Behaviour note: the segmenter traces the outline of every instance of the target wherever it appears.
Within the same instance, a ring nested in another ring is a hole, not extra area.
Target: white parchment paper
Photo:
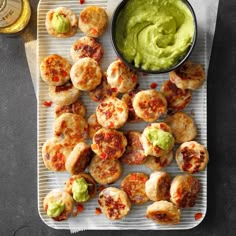
[[[208,0],[207,2],[203,0],[189,0],[191,4],[196,11],[199,25],[199,34],[207,35],[206,42],[207,40],[207,46],[206,48],[207,52],[207,56],[206,69],[208,68],[211,52],[212,45],[214,36],[217,12],[219,0]],[[73,233],[83,230],[87,229],[86,224],[89,228],[98,229],[129,229],[130,225],[126,228],[119,228],[119,225],[113,224],[109,227],[103,227],[97,228],[96,222],[101,221],[100,225],[104,225],[101,222],[106,221],[103,215],[97,217],[91,216],[90,212],[94,210],[94,206],[90,206],[90,203],[85,203],[85,210],[83,213],[83,218],[78,219],[71,217],[67,222],[72,234]],[[36,73],[37,69],[36,61],[37,56],[36,53],[37,41],[32,41],[25,44],[27,60],[28,60],[31,75],[33,84],[36,92],[38,90],[36,81],[37,75]],[[108,0],[107,11],[110,19],[111,18],[113,11],[117,5],[120,1],[114,0]],[[65,182],[64,175],[60,175],[60,178],[58,178],[58,184]],[[107,58],[103,58],[104,65],[108,64]],[[134,217],[135,211],[131,212],[132,217]],[[137,225],[137,230],[141,226]],[[196,120],[200,120],[197,116]],[[203,135],[203,131],[199,133]],[[58,228],[56,224],[54,228]],[[153,229],[151,226],[149,229]],[[207,15],[207,20],[205,19]],[[205,46],[205,43],[202,44]],[[87,0],[88,4],[89,0]],[[88,110],[90,109],[88,106]],[[199,137],[200,139],[203,137]],[[133,226],[131,228],[135,228]],[[69,2],[68,5],[69,8]]]

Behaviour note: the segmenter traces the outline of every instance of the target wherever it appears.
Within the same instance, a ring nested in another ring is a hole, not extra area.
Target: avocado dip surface
[[[145,1],[141,0],[129,0],[119,14],[116,22],[115,41],[120,52],[126,60],[137,68],[141,68],[145,70],[165,70],[175,65],[184,57],[193,41],[195,30],[194,18],[188,7],[182,0],[149,0]]]

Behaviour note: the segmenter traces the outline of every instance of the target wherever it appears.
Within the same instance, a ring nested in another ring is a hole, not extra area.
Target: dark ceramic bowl
[[[195,30],[194,33],[192,43],[186,51],[186,53],[177,63],[170,67],[166,69],[160,70],[146,70],[141,68],[135,67],[134,63],[129,63],[124,57],[120,51],[116,43],[115,37],[116,29],[116,22],[119,15],[121,11],[122,11],[126,4],[129,0],[122,0],[115,10],[112,17],[111,27],[110,31],[111,33],[111,37],[112,45],[117,55],[126,65],[135,70],[141,72],[149,74],[157,74],[166,73],[174,70],[181,66],[188,58],[190,55],[195,45],[197,37],[197,21],[195,13],[192,7],[188,1],[186,0],[182,0],[186,5],[189,9],[192,14],[194,21]]]

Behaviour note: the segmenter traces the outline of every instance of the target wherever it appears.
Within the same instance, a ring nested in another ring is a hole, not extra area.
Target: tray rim
[[[54,228],[52,224],[48,224],[44,218],[41,211],[40,210],[40,201],[39,190],[40,192],[39,183],[39,174],[40,170],[39,163],[39,159],[41,158],[39,148],[39,114],[39,110],[40,102],[39,104],[40,85],[39,87],[40,82],[39,61],[39,42],[38,38],[39,30],[38,23],[40,15],[39,13],[40,7],[43,2],[49,0],[39,0],[37,8],[37,33],[36,62],[36,66],[37,64],[36,72],[37,80],[36,78],[37,92],[36,90],[37,96],[37,150],[37,205],[39,217],[40,217],[44,224],[53,229],[62,230],[73,230],[73,227],[69,229],[69,225],[68,221],[61,221],[65,224],[66,223],[68,228],[62,228],[56,226],[56,224]],[[194,228],[200,225],[204,220],[206,216],[208,206],[207,195],[207,185],[208,187],[207,175],[208,173],[207,168],[204,170],[205,174],[206,187],[204,190],[206,193],[206,198],[205,207],[201,209],[205,211],[201,211],[203,217],[199,220],[192,221],[196,223],[194,224],[193,224],[189,227],[179,227],[174,228],[169,225],[171,227],[167,228],[149,229],[148,230],[159,231],[178,230],[189,230]],[[104,229],[99,226],[99,228],[95,228],[96,226],[92,229],[81,229],[78,231],[91,230],[117,230],[115,231],[122,230],[128,230],[143,231],[148,229],[144,228],[143,229],[139,228],[133,228],[131,229],[127,227],[115,227],[111,224]],[[206,132],[207,130],[207,86],[208,68],[205,68],[206,78],[205,83],[204,81],[205,87],[205,91],[206,91],[205,95],[206,109]],[[207,54],[207,43],[205,49]],[[54,0],[53,3],[61,0]],[[207,137],[206,138],[206,148],[207,146]],[[61,223],[59,222],[55,222],[55,224]],[[78,228],[76,228],[76,233],[78,230]],[[208,67],[208,63],[204,63],[207,65]],[[54,222],[53,220],[50,221]],[[107,0],[108,3],[109,0]],[[117,0],[120,1],[122,0]],[[207,135],[207,131],[206,134]]]

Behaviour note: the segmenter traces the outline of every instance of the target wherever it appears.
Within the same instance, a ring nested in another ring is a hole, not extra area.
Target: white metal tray
[[[64,183],[69,177],[69,173],[57,173],[47,170],[44,165],[41,155],[41,149],[44,142],[49,138],[53,136],[53,124],[54,120],[53,113],[54,105],[51,107],[45,107],[42,102],[50,100],[48,96],[48,86],[40,78],[39,69],[37,74],[38,90],[38,185],[38,207],[39,213],[43,221],[49,226],[56,229],[69,229],[73,232],[81,230],[92,229],[106,229],[119,230],[128,229],[151,230],[166,230],[189,229],[194,227],[200,223],[205,216],[207,200],[207,170],[194,175],[200,180],[202,188],[196,204],[193,208],[182,210],[181,222],[177,225],[163,226],[155,223],[145,218],[146,207],[152,203],[151,201],[143,205],[133,205],[130,214],[124,219],[115,222],[111,222],[102,215],[95,215],[95,208],[98,206],[96,198],[84,204],[85,210],[76,217],[71,217],[68,221],[56,222],[49,218],[45,213],[42,205],[43,199],[48,192],[56,188],[64,189]],[[106,9],[110,18],[115,5],[120,1],[108,0],[86,0],[84,4],[80,5],[78,0],[40,0],[38,8],[38,14],[37,25],[38,29],[37,62],[38,66],[43,57],[56,53],[66,58],[71,61],[69,53],[72,43],[83,34],[78,32],[73,38],[59,39],[49,36],[45,28],[45,21],[46,13],[50,10],[60,6],[70,7],[78,16],[83,8],[90,5],[96,5]],[[207,104],[206,99],[207,83],[205,82],[204,86],[200,89],[192,93],[192,101],[185,110],[188,114],[192,114],[197,124],[198,130],[198,135],[196,140],[204,145],[207,145],[207,125],[206,121],[207,117]],[[207,69],[206,32],[203,31],[201,25],[206,24],[206,14],[203,0],[190,0],[196,14],[198,22],[198,36],[196,46],[190,58],[194,61],[200,63]],[[102,62],[102,69],[105,71],[110,63],[115,60],[116,56],[112,48],[108,30],[100,40],[104,48],[105,53]],[[150,87],[150,84],[155,81],[159,85],[157,90],[163,82],[168,79],[168,74],[142,76],[140,73],[139,78],[140,88],[146,89]],[[151,170],[144,166],[131,166],[123,165],[123,176],[113,185],[119,187],[120,185],[120,180],[130,172],[135,171],[141,171],[150,174]],[[97,103],[94,102],[83,92],[82,99],[87,109],[87,116],[94,113]],[[171,165],[164,169],[173,176],[181,173],[174,160]],[[139,124],[127,124],[122,130],[138,130],[142,131],[146,124],[143,123]],[[194,215],[199,212],[203,214],[202,219],[195,221]]]

